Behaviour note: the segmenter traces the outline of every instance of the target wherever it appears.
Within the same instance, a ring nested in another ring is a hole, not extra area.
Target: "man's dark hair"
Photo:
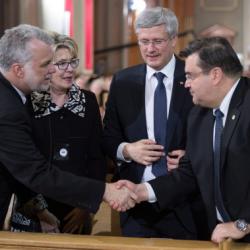
[[[208,73],[212,68],[216,67],[220,67],[226,76],[233,77],[239,76],[242,74],[243,68],[237,55],[230,44],[225,38],[219,37],[210,37],[208,38],[197,39],[191,42],[184,50],[180,52],[179,56],[186,58],[192,54],[196,53],[199,57],[199,62],[198,64],[204,73]]]

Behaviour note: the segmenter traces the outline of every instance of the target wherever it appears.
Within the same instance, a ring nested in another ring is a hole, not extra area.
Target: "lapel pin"
[[[236,116],[234,115],[232,115],[232,120],[235,120]]]
[[[183,85],[185,83],[182,81],[181,80],[180,85]]]

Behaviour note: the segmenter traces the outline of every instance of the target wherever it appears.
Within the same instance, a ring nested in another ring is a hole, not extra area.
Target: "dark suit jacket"
[[[213,154],[213,135],[214,117],[211,109],[196,106],[189,115],[188,129],[187,152],[185,157],[181,161],[180,167],[171,174],[167,176],[161,177],[150,182],[157,196],[159,206],[161,209],[173,207],[195,190],[199,189],[201,193],[206,209],[210,230],[211,233],[216,224],[216,215],[214,199]],[[242,77],[232,97],[225,125],[222,136],[221,159],[221,188],[224,204],[231,217],[232,221],[241,218],[250,222],[250,191],[249,187],[250,181],[250,117],[249,109],[250,105],[250,80]]]
[[[33,142],[33,135],[30,118],[22,102],[20,97],[16,91],[6,79],[0,73],[0,210],[0,227],[1,229],[6,212],[11,193],[17,190],[21,191],[25,186],[37,193],[41,193],[58,201],[72,205],[72,206],[85,208],[95,213],[102,199],[104,191],[104,183],[82,177],[78,177],[69,173],[64,172],[60,170],[55,166],[51,166],[40,153]]]
[[[125,69],[114,75],[112,82],[105,115],[104,120],[104,149],[109,156],[115,160],[116,160],[117,149],[120,143],[125,142],[135,142],[139,140],[148,138],[146,125],[145,102],[145,88],[146,66],[145,64]],[[186,144],[186,125],[188,113],[192,106],[192,99],[188,90],[184,88],[183,84],[181,82],[185,83],[184,62],[177,59],[174,75],[173,91],[172,94],[168,120],[167,123],[167,141],[166,152],[176,149],[185,149]],[[133,161],[128,163],[123,162],[118,167],[118,175],[120,179],[128,179],[136,183],[140,183],[145,167]],[[192,227],[190,220],[191,217],[183,207],[178,212],[179,216],[186,225],[188,227]]]
[[[104,120],[104,149],[111,158],[115,160],[118,146],[123,142],[134,142],[139,140],[148,138],[146,125],[145,102],[145,88],[146,66],[147,65],[143,64],[123,70],[114,75],[112,82],[105,115]],[[167,125],[167,135],[166,152],[176,149],[185,149],[186,135],[186,125],[188,113],[192,106],[192,100],[188,90],[180,83],[185,82],[184,63],[177,59],[174,77],[173,89]],[[144,168],[143,166],[134,162],[129,163],[123,163],[119,168],[119,176],[122,178],[126,178],[136,183],[140,182],[143,174]]]

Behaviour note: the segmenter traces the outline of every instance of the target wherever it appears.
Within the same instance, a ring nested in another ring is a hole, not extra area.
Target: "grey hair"
[[[41,41],[49,45],[53,45],[53,40],[46,32],[39,28],[31,25],[26,24],[22,24],[17,26],[10,29],[5,30],[4,34],[0,40],[0,68],[5,71],[9,70],[12,64],[17,63],[26,63],[32,58],[32,54],[27,45],[32,39],[36,39]]]
[[[58,49],[63,48],[65,48],[69,50],[70,54],[74,57],[77,57],[78,55],[78,46],[76,42],[71,37],[57,33],[58,32],[51,32],[49,33],[52,38],[54,42],[53,48],[54,54]]]
[[[135,27],[135,32],[138,33],[140,28],[150,28],[156,26],[158,26],[164,24],[165,26],[166,31],[168,34],[170,38],[171,38],[175,37],[178,33],[178,20],[174,12],[169,9],[160,7],[155,7],[153,8],[147,8],[143,11],[140,14],[136,19],[134,29]]]

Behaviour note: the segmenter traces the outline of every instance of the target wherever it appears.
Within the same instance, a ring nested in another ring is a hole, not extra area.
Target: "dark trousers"
[[[188,227],[184,225],[183,221],[179,219],[175,211],[170,211],[170,210],[159,213],[155,208],[154,205],[146,202],[138,205],[134,208],[126,212],[120,214],[120,220],[122,232],[122,236],[133,237],[148,237],[161,238],[184,239],[197,239],[197,235],[195,227],[192,222],[192,218],[187,218],[192,223],[188,223]],[[187,216],[191,216],[188,213]]]

